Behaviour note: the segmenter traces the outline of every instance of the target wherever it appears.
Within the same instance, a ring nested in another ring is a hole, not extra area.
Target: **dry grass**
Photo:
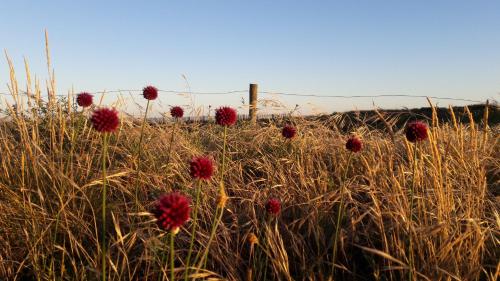
[[[344,147],[347,134],[335,129],[346,121],[339,115],[323,121],[293,118],[300,135],[289,144],[284,142],[279,132],[280,122],[259,126],[252,126],[244,122],[228,130],[228,164],[225,185],[229,199],[214,242],[211,246],[207,266],[189,277],[207,280],[329,280],[330,276],[333,239],[340,184],[347,183],[346,214],[341,231],[335,280],[402,280],[407,278],[409,254],[414,256],[414,268],[419,280],[496,280],[500,275],[499,254],[499,202],[491,192],[499,186],[500,153],[498,129],[475,124],[439,124],[431,121],[430,140],[419,145],[415,195],[415,217],[410,228],[408,190],[412,181],[413,145],[408,143],[398,129],[374,130],[362,124],[355,130],[364,140],[365,147],[346,167],[348,154]],[[12,111],[10,120],[0,123],[0,280],[93,280],[99,278],[100,262],[101,137],[85,122],[87,113],[75,112],[53,98],[45,105],[40,98],[40,88],[36,86],[23,115]],[[159,194],[177,189],[193,196],[194,182],[189,178],[187,161],[193,156],[207,154],[220,161],[223,130],[215,125],[179,124],[169,164],[167,164],[171,125],[146,126],[139,173],[136,152],[140,128],[133,120],[124,118],[120,129],[109,141],[107,228],[109,280],[157,280],[160,273],[168,273],[168,266],[162,266],[162,255],[169,250],[165,233],[158,229],[148,211]],[[196,236],[195,253],[205,250],[215,210],[219,176],[204,186]],[[192,223],[186,225],[176,237],[176,279],[182,279]],[[280,197],[284,208],[278,220],[269,220],[263,206],[268,197]],[[14,99],[21,99],[14,76],[11,87]],[[413,238],[413,254],[408,252],[409,228]],[[137,212],[135,193],[136,186],[140,189],[138,201],[143,204]],[[341,178],[347,168],[349,173],[346,182]]]

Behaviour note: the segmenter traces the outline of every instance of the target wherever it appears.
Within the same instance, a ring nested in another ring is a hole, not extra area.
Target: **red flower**
[[[428,134],[427,125],[424,123],[420,121],[415,121],[410,123],[409,123],[406,128],[405,133],[407,140],[411,142],[416,142],[425,140],[428,138]]]
[[[190,200],[185,196],[177,192],[173,192],[168,194],[162,195],[158,200],[155,208],[152,213],[154,214],[157,219],[157,225],[161,228],[167,231],[173,232],[177,232],[178,228],[188,221],[190,217]]]
[[[272,199],[269,199],[265,206],[267,212],[272,215],[278,215],[281,209],[281,204],[279,200],[275,198],[270,198]]]
[[[143,89],[143,95],[145,99],[150,100],[154,100],[157,98],[158,94],[158,90],[156,87],[152,86],[148,86]]]
[[[190,175],[194,178],[208,180],[212,177],[214,169],[213,162],[211,158],[204,156],[200,157],[197,157],[193,158],[190,162]]]
[[[353,152],[360,152],[363,146],[362,142],[358,137],[354,136],[353,136],[349,138],[346,143],[346,149],[347,149]]]
[[[118,112],[114,109],[105,108],[101,108],[94,111],[92,115],[90,120],[92,124],[94,129],[99,132],[112,132],[117,129],[119,125],[119,121]]]
[[[177,118],[182,118],[184,113],[183,109],[182,108],[178,106],[175,106],[171,108],[170,112],[172,117]]]
[[[296,128],[291,125],[285,125],[282,130],[282,136],[288,139],[289,139],[293,138],[296,134]]]
[[[76,100],[78,105],[82,107],[88,107],[92,105],[93,101],[93,97],[90,93],[84,92],[78,94]]]
[[[220,107],[220,108],[216,110],[215,119],[216,119],[216,123],[222,126],[230,126],[236,123],[237,119],[237,115],[236,110],[230,107]]]

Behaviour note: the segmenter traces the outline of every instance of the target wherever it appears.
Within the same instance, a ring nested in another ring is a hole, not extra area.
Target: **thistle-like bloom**
[[[193,158],[190,162],[190,175],[194,178],[208,180],[210,180],[213,174],[214,170],[213,160],[209,157],[205,156],[200,156],[202,157],[197,157]]]
[[[288,124],[284,126],[282,130],[282,135],[284,138],[291,139],[294,137],[295,137],[297,130],[296,132],[296,128],[291,125]]]
[[[215,119],[216,119],[216,123],[222,126],[230,126],[236,123],[237,119],[237,114],[236,110],[230,107],[220,107],[220,108],[216,110]]]
[[[152,86],[148,86],[143,89],[143,95],[145,99],[150,100],[154,100],[157,98],[158,94],[158,90],[156,87]]]
[[[185,196],[177,192],[173,192],[168,194],[162,195],[158,200],[155,208],[152,213],[154,214],[157,220],[157,225],[161,228],[167,231],[174,233],[178,231],[179,227],[188,221],[190,217],[190,200]]]
[[[363,146],[362,142],[359,138],[355,136],[351,136],[347,141],[345,146],[347,147],[345,148],[353,152],[360,152]]]
[[[281,209],[281,204],[279,200],[275,198],[270,198],[272,199],[269,199],[265,206],[267,212],[272,215],[277,216],[279,213]]]
[[[183,109],[179,106],[175,106],[171,108],[170,113],[172,117],[177,118],[182,118],[184,113]]]
[[[85,92],[83,92],[78,94],[76,100],[78,105],[85,108],[91,106],[93,102],[93,95],[90,95],[92,94]]]
[[[92,115],[90,120],[92,124],[94,129],[99,132],[112,132],[117,129],[119,125],[119,121],[118,112],[114,109],[105,108],[101,108],[94,111]]]
[[[426,124],[420,121],[415,121],[408,124],[405,131],[405,134],[408,141],[413,142],[423,141],[427,139],[428,137],[428,129]]]

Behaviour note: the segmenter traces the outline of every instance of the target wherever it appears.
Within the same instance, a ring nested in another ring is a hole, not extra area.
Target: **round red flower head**
[[[363,146],[362,142],[359,138],[355,136],[351,136],[347,141],[345,146],[347,147],[345,148],[353,152],[357,152],[361,151]]]
[[[83,92],[78,94],[76,100],[78,105],[85,108],[91,106],[93,102],[93,95],[90,95],[92,94],[85,92]]]
[[[427,139],[428,137],[428,130],[427,125],[423,122],[419,121],[415,121],[408,124],[405,131],[405,134],[408,141],[413,142],[423,141]]]
[[[95,110],[92,115],[90,120],[92,124],[94,129],[99,132],[113,132],[118,128],[119,124],[119,120],[118,113],[115,109],[105,108],[100,108]]]
[[[281,208],[281,204],[279,200],[275,198],[270,198],[272,199],[269,199],[265,206],[267,212],[272,215],[277,216],[280,212]]]
[[[216,123],[222,126],[230,126],[236,123],[237,119],[237,114],[236,110],[230,107],[220,107],[220,108],[216,110],[215,119],[216,119]]]
[[[214,170],[213,160],[209,157],[203,156],[199,157],[194,157],[190,162],[190,175],[194,178],[206,180],[210,180],[213,174]]]
[[[296,128],[291,125],[288,124],[284,126],[282,130],[282,135],[284,138],[291,139],[294,137],[295,137],[297,130],[296,132]]]
[[[144,88],[143,89],[143,95],[145,99],[150,100],[154,100],[157,98],[158,94],[158,90],[156,87],[152,86],[148,86]]]
[[[152,213],[154,214],[157,220],[157,225],[161,228],[165,230],[173,233],[177,233],[180,227],[189,220],[190,216],[190,200],[185,196],[177,192],[173,192],[168,194],[162,195],[158,200],[156,204],[155,208]]]
[[[184,113],[183,109],[179,106],[175,106],[171,108],[170,113],[172,117],[177,118],[182,118]]]

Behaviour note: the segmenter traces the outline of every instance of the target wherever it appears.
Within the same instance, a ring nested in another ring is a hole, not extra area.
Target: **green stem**
[[[227,126],[224,126],[223,146],[222,164],[221,171],[221,181],[223,184],[225,169],[225,159],[226,151],[227,133]]]
[[[414,152],[413,172],[412,177],[412,184],[410,190],[410,208],[409,229],[409,234],[408,232],[409,238],[409,254],[408,252],[409,258],[409,271],[408,280],[411,281],[413,280],[413,269],[414,265],[413,256],[412,232],[411,228],[413,220],[414,198],[414,193],[415,183],[417,164],[417,153],[418,143],[415,143]]]
[[[170,236],[170,268],[171,266],[170,275],[170,281],[174,281],[175,274],[174,271],[174,257],[175,259],[174,250],[174,240],[175,234],[173,231]]]
[[[137,179],[139,178],[139,174],[141,169],[141,164],[142,144],[143,138],[145,125],[147,120],[147,116],[150,105],[150,100],[148,100],[141,128],[140,137],[137,149],[137,157],[138,161],[137,168],[137,174],[135,188],[135,196],[137,208],[139,206],[139,202],[138,195],[139,187],[137,183]]]
[[[186,269],[184,275],[184,280],[187,281],[188,279],[188,275],[193,246],[196,232],[197,222],[197,218],[199,201],[201,190],[201,180],[198,180],[198,184],[196,192],[196,198],[193,217],[193,223],[191,235],[191,239],[187,258],[186,263]]]
[[[217,227],[220,222],[222,218],[223,212],[223,207],[218,205],[216,209],[216,212],[212,226],[211,233],[204,252],[202,258],[198,264],[198,270],[203,264],[205,268],[209,249],[212,242],[214,238]],[[227,136],[227,126],[225,126],[224,129],[223,144],[222,167],[221,166],[220,192],[221,196],[223,194],[224,184],[225,161],[226,148]]]
[[[335,233],[333,249],[332,268],[332,276],[334,275],[335,269],[335,264],[337,253],[338,238],[339,234],[340,227],[343,210],[344,197],[345,189],[345,183],[347,180],[347,176],[349,167],[352,157],[352,152],[350,152],[349,155],[347,164],[346,169],[344,173],[343,181],[341,184],[341,195],[339,207],[338,209],[336,225],[335,229]]]
[[[141,145],[142,143],[144,130],[147,119],[147,115],[149,110],[150,100],[149,101],[148,99],[146,108],[145,113],[141,127],[140,139],[138,145],[138,150],[137,152],[139,159],[141,155]]]
[[[206,267],[206,261],[208,254],[209,248],[215,235],[215,234],[217,227],[219,221],[222,216],[222,213],[221,208],[217,207],[216,212],[214,216],[214,221],[213,221],[209,239],[207,243],[207,245],[201,257],[201,259],[198,263],[199,256],[197,255],[196,259],[197,265],[197,272],[202,266]]]
[[[167,169],[167,173],[169,170],[169,166],[171,155],[172,146],[174,138],[175,132],[177,122],[178,121],[174,122],[173,129],[172,131],[170,140],[169,145],[168,151],[166,165]],[[177,121],[177,118],[176,119]]]
[[[104,133],[103,138],[103,142],[102,165],[103,180],[102,189],[102,247],[101,252],[102,250],[102,280],[105,281],[106,279],[106,198],[107,192],[106,190],[107,186],[106,163],[107,153],[108,137],[108,133]]]
[[[207,259],[210,246],[215,236],[215,233],[217,229],[217,227],[220,222],[222,218],[223,213],[223,209],[221,207],[217,207],[213,225],[212,226],[211,232],[207,246],[203,254],[203,256],[201,260],[198,265],[198,268],[202,266],[206,268]]]

